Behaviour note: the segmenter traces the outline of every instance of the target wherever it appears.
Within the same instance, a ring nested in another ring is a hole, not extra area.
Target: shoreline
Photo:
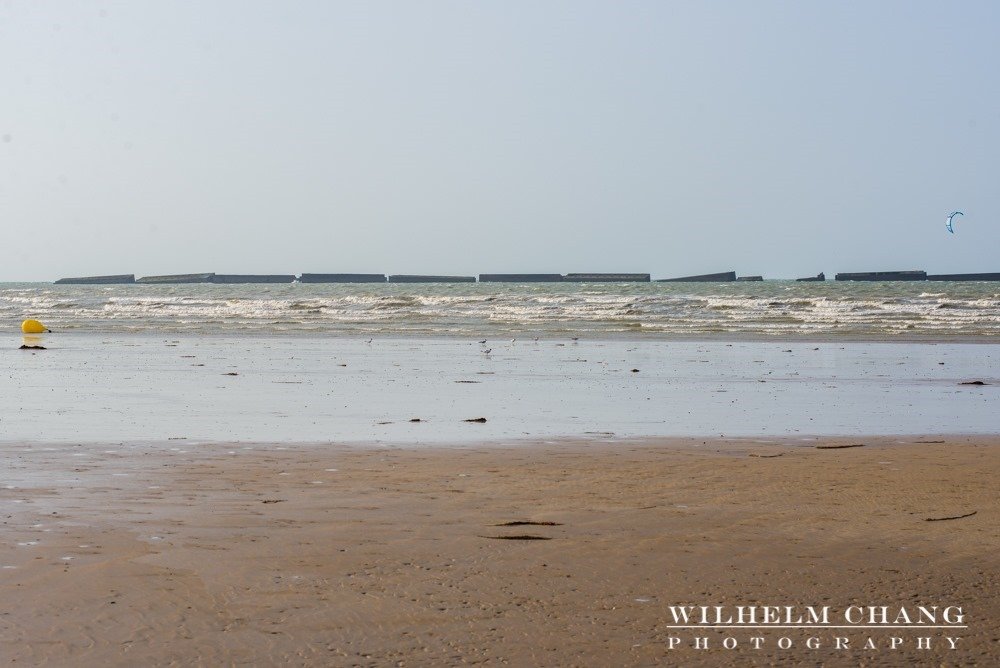
[[[121,448],[125,451],[148,449],[159,452],[165,449],[196,448],[208,451],[242,449],[256,451],[311,452],[327,448],[336,452],[390,452],[414,449],[429,454],[441,454],[455,450],[532,450],[541,447],[549,448],[570,447],[585,453],[591,450],[598,454],[624,445],[636,450],[668,448],[672,450],[722,454],[729,456],[743,456],[756,449],[769,447],[793,451],[814,449],[819,445],[841,446],[862,443],[864,447],[875,448],[948,443],[961,445],[1000,437],[996,432],[955,432],[945,433],[901,432],[890,434],[860,434],[732,435],[637,436],[617,435],[610,431],[596,434],[587,433],[547,436],[543,439],[527,436],[502,439],[462,439],[455,441],[425,442],[409,440],[387,441],[345,440],[303,441],[239,440],[211,440],[182,437],[166,439],[139,439],[124,441],[89,440],[84,438],[60,441],[26,441],[22,439],[0,439],[0,452],[10,452],[22,449],[32,452],[48,451],[53,452],[79,448]]]
[[[268,662],[307,665],[432,665],[479,662],[524,665],[769,665],[775,663],[842,665],[987,664],[997,650],[999,537],[995,529],[1000,508],[994,485],[1000,471],[1000,436],[825,437],[807,444],[790,439],[647,439],[594,444],[571,440],[516,449],[469,443],[466,447],[368,448],[276,444],[245,449],[242,444],[161,447],[0,445],[11,468],[0,495],[7,513],[0,540],[0,640],[8,657],[23,662],[87,665]],[[668,629],[672,605],[825,606],[840,612],[851,606],[961,606],[967,630],[817,629]],[[935,639],[929,650],[916,647],[916,636]],[[850,649],[834,649],[836,637],[850,637]],[[708,638],[709,650],[694,649],[694,637]],[[944,636],[959,637],[957,650],[949,649]],[[905,639],[897,650],[887,647],[892,636]],[[863,649],[867,637],[876,639],[878,650]],[[728,636],[739,643],[734,650],[720,645]],[[789,649],[776,648],[782,636],[793,641]],[[765,645],[754,651],[750,638],[760,636]],[[818,649],[806,645],[812,635],[822,639]],[[863,442],[867,447],[817,449]],[[535,540],[496,539],[528,535]]]
[[[316,338],[338,341],[367,340],[396,341],[418,340],[423,341],[472,342],[484,337],[507,341],[512,337],[525,344],[532,342],[562,342],[576,340],[594,343],[783,343],[918,344],[935,345],[958,344],[983,345],[1000,344],[1000,334],[994,336],[985,334],[968,335],[929,333],[886,333],[866,335],[852,333],[841,335],[806,332],[801,334],[777,333],[772,335],[742,332],[705,332],[688,334],[650,331],[642,333],[631,331],[609,332],[605,330],[591,331],[579,326],[568,327],[561,333],[520,329],[485,329],[479,334],[415,331],[411,332],[398,330],[383,333],[368,327],[346,332],[344,326],[337,329],[310,329],[303,327],[281,331],[265,331],[241,329],[205,331],[195,329],[167,328],[153,330],[148,328],[130,329],[126,326],[110,329],[85,328],[71,325],[61,328],[56,323],[48,341],[59,343],[60,334],[81,335],[88,337],[137,337],[141,338],[184,337],[210,339],[225,339],[268,340],[293,338],[306,340]],[[11,343],[19,337],[11,334]]]

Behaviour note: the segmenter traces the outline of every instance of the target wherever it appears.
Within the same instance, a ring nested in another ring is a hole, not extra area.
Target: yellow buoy
[[[24,320],[21,326],[22,332],[26,334],[37,334],[52,331],[38,321],[33,319]]]

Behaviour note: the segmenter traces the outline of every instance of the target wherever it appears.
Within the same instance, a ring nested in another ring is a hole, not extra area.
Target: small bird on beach
[[[492,348],[487,348],[489,349],[486,349],[482,352],[486,355],[488,355],[492,352]]]
[[[488,341],[484,339],[484,340],[479,341],[480,344],[484,344]]]

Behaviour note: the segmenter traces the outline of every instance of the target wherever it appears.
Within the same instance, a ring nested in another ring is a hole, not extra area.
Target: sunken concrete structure
[[[925,271],[921,270],[910,270],[906,271],[859,272],[836,273],[835,280],[840,281],[918,281],[927,280],[927,275]]]
[[[476,282],[476,277],[472,276],[451,276],[429,275],[392,275],[388,276],[388,283],[472,283]]]
[[[215,274],[210,282],[218,284],[275,284],[292,283],[295,279],[295,275],[237,275]]]
[[[825,275],[822,271],[814,277],[809,277],[797,278],[796,281],[801,282],[820,282],[826,280]]]
[[[215,273],[201,273],[199,274],[165,275],[159,276],[150,276],[137,279],[136,283],[147,284],[178,284],[201,283],[212,283]]]
[[[976,273],[954,274],[928,275],[926,280],[933,281],[1000,281],[1000,272],[992,273]]]
[[[136,282],[134,274],[127,274],[125,275],[112,275],[100,276],[80,277],[62,278],[55,281],[55,284],[93,284],[97,285],[118,284],[132,284]]]
[[[762,276],[756,275],[750,276],[743,276],[737,277],[736,282],[760,282],[764,280]]]
[[[339,273],[302,273],[297,280],[301,283],[384,283],[388,280],[385,274],[340,273]]]
[[[539,282],[560,282],[564,279],[561,274],[479,274],[479,282],[483,283],[490,282],[505,282],[516,283]]]
[[[645,273],[567,273],[562,278],[562,282],[650,282],[650,274]]]
[[[737,280],[736,271],[690,276],[668,279],[658,279],[658,282],[732,282]]]

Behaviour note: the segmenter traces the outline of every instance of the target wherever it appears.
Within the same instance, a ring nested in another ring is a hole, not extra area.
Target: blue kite
[[[947,216],[946,224],[946,228],[949,233],[954,233],[953,224],[953,220],[955,216],[960,215],[964,216],[963,212],[959,211],[954,211]]]

